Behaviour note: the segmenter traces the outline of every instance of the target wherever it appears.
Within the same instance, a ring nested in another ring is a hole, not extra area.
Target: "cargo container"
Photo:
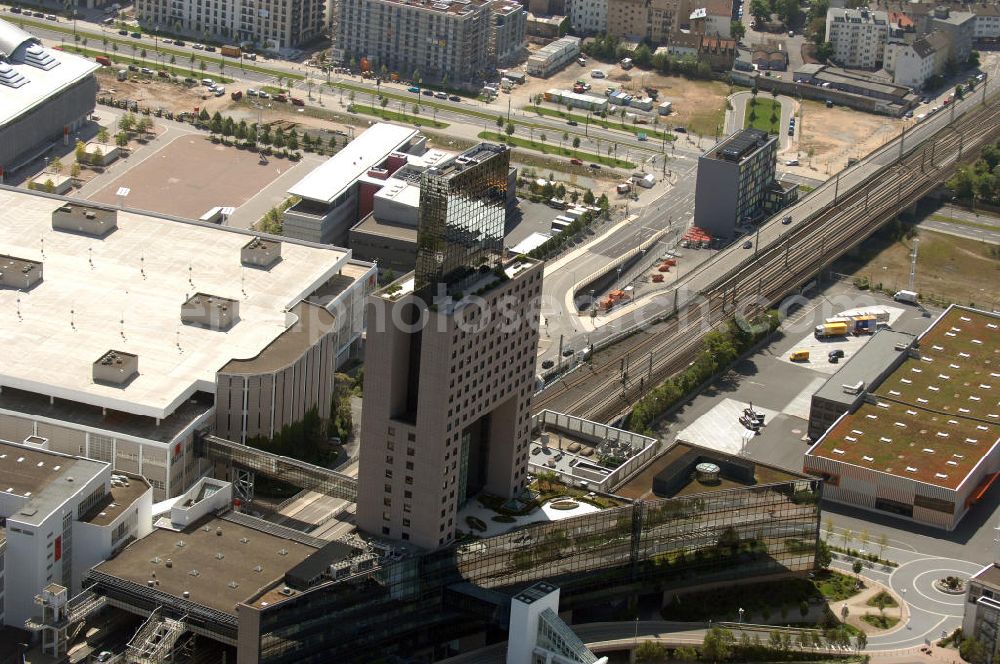
[[[242,53],[241,48],[237,46],[231,46],[225,45],[220,47],[221,55],[229,57],[240,57]]]
[[[858,315],[853,318],[853,332],[856,334],[873,334],[876,329],[876,317],[873,315]]]
[[[847,335],[849,330],[849,325],[845,322],[836,322],[832,323],[828,322],[821,325],[816,326],[815,331],[815,336],[819,338],[827,338],[843,336]]]
[[[112,63],[109,57],[105,56],[96,56],[94,60],[103,66],[111,66]]]

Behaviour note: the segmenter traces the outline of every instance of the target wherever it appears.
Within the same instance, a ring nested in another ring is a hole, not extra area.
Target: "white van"
[[[603,70],[597,69],[591,70],[591,77],[594,78],[601,79],[606,78],[606,74]]]
[[[201,80],[201,84],[207,87],[214,87],[215,83],[213,79],[209,78],[204,78]]]

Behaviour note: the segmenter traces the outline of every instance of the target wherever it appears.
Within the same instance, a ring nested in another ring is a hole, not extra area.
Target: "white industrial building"
[[[87,570],[109,558],[132,541],[150,533],[152,529],[152,492],[148,483],[136,475],[114,473],[109,463],[57,453],[47,449],[52,442],[34,435],[20,444],[0,440],[0,517],[6,524],[0,531],[0,570],[7,570],[0,578],[0,623],[23,628],[26,620],[42,613],[34,599],[51,583],[67,588],[71,596],[80,592]]]
[[[6,21],[0,20],[0,183],[4,173],[11,173],[46,152],[52,143],[80,128],[94,110],[98,85],[93,73],[101,67],[97,63],[69,53],[44,48],[38,38]]]
[[[882,64],[888,33],[888,14],[883,11],[873,11],[866,8],[856,9],[843,9],[831,7],[827,12],[825,40],[833,45],[833,59],[842,66],[852,68],[878,69]]]
[[[541,78],[546,78],[576,59],[580,52],[580,45],[581,41],[579,37],[565,36],[545,46],[530,56],[527,61],[526,70],[529,75]]]
[[[359,350],[365,294],[375,286],[374,265],[353,260],[350,251],[284,239],[271,239],[237,229],[131,211],[90,206],[7,187],[0,188],[0,206],[15,223],[0,224],[0,311],[0,332],[5,340],[4,361],[0,366],[0,439],[19,441],[35,435],[49,440],[52,450],[110,463],[114,469],[143,475],[153,487],[156,501],[178,495],[207,472],[207,462],[194,454],[195,430],[212,428],[237,441],[249,436],[270,436],[315,407],[326,417],[335,367]]]
[[[607,97],[598,97],[593,95],[571,92],[573,91],[558,89],[550,89],[544,93],[545,101],[584,109],[595,113],[606,112],[610,106]]]
[[[359,201],[362,187],[361,180],[364,176],[386,179],[378,167],[388,160],[397,166],[406,162],[405,153],[421,151],[427,140],[412,128],[386,123],[376,123],[349,143],[335,155],[309,173],[288,190],[289,195],[302,199],[284,212],[283,229],[287,236],[317,243],[346,245],[348,230],[368,212],[359,209]]]

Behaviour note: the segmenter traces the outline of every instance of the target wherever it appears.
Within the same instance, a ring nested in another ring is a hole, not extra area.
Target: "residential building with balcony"
[[[882,65],[889,27],[888,16],[885,11],[873,11],[866,8],[856,9],[831,8],[827,10],[825,40],[833,45],[833,58],[839,65],[850,68],[878,69]]]

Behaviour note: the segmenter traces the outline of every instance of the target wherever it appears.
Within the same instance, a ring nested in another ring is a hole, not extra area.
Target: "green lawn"
[[[889,629],[896,625],[899,621],[899,618],[878,615],[866,614],[860,618],[867,623],[879,629]]]
[[[655,129],[655,125],[635,125],[622,122],[615,122],[603,119],[598,116],[590,115],[589,123],[608,129],[625,131],[634,135],[639,132],[644,132],[651,138],[670,141],[677,140],[675,135]],[[588,121],[588,116],[571,113],[564,110],[555,109],[542,106],[528,105],[522,109],[545,116],[555,117],[578,122],[580,126],[586,125]]]
[[[585,161],[619,168],[632,169],[636,167],[635,163],[603,155],[585,152],[568,147],[561,148],[519,137],[515,134],[514,136],[508,136],[495,132],[485,131],[479,133],[478,137],[485,140],[500,142],[505,142],[509,145],[536,150],[546,154],[562,155],[568,158],[575,158]]]
[[[104,35],[79,29],[77,33],[88,40],[88,45],[103,45],[103,40],[107,39],[109,45],[116,44],[126,47],[125,52],[130,51],[133,45],[138,49],[145,48],[148,54],[163,53],[168,56],[172,55],[177,56],[178,61],[189,59],[191,52],[166,47],[160,44],[150,44],[144,41],[119,36],[116,30],[110,30]],[[216,66],[222,61],[227,67],[265,74],[286,79],[303,80],[304,76],[248,63],[244,61],[241,67],[238,59],[215,57],[207,57],[199,54],[196,59],[201,59]],[[14,23],[21,27],[36,25],[45,29],[70,35],[67,44],[72,45],[74,32],[71,24],[55,23],[50,21],[19,18]],[[136,31],[136,28],[130,27],[129,31]],[[124,49],[120,49],[118,53],[122,53]]]
[[[880,597],[884,597],[886,609],[887,608],[899,606],[896,601],[892,596],[892,595],[884,591],[882,591],[871,597],[866,603],[869,606],[877,608],[877,599]]]
[[[348,107],[348,112],[359,113],[375,116],[385,120],[421,126],[428,126],[436,128],[446,128],[450,124],[419,115],[414,115],[410,113],[405,114],[376,106],[374,107],[360,103],[355,103]]]
[[[771,134],[779,134],[781,130],[781,106],[779,100],[757,97],[755,104],[753,98],[746,105],[744,126],[760,129]]]
[[[332,88],[339,88],[356,93],[355,102],[359,102],[370,98],[374,94],[379,94],[394,101],[404,101],[410,104],[418,101],[421,106],[453,111],[479,118],[494,121],[498,115],[505,115],[504,113],[490,114],[465,107],[460,103],[434,101],[432,97],[423,96],[407,92],[397,92],[386,89],[377,92],[366,87],[344,82],[332,82],[328,85]]]
[[[856,578],[831,570],[817,571],[814,581],[815,585],[826,600],[831,601],[841,601],[849,598],[861,592],[856,587]]]

